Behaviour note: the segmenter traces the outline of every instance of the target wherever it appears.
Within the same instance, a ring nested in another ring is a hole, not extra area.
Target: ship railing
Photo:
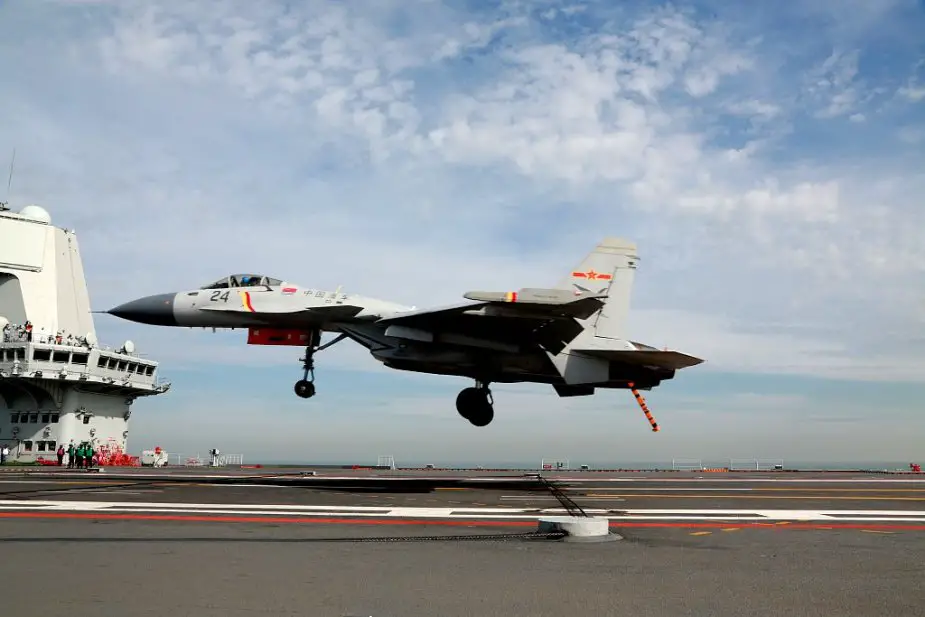
[[[566,457],[552,457],[550,458],[542,458],[540,464],[539,469],[542,471],[566,471],[570,470],[570,460]]]
[[[47,345],[75,348],[80,348],[91,349],[93,346],[82,336],[78,336],[70,335],[70,338],[66,337],[62,337],[61,341],[57,341],[57,336],[43,333],[33,333],[31,340],[27,334],[23,332],[14,331],[4,331],[2,338],[2,342],[7,343],[27,343]]]
[[[783,459],[763,459],[759,458],[751,459],[729,459],[728,470],[745,471],[749,470],[760,471],[778,470],[783,469]]]
[[[121,384],[126,386],[151,388],[155,390],[166,391],[170,389],[172,383],[156,373],[152,376],[135,373],[118,372],[111,369],[96,367],[83,363],[67,363],[43,360],[26,359],[21,356],[15,359],[0,360],[0,369],[5,367],[11,376],[41,378],[58,378],[62,379],[75,376],[82,381],[91,380],[111,384]],[[73,348],[73,346],[62,345],[62,347]]]
[[[201,453],[191,454],[187,453],[169,454],[168,459],[169,465],[173,466],[188,467],[198,467],[209,466],[211,458],[207,455],[202,457]],[[217,458],[217,467],[234,466],[241,466],[244,462],[243,454],[220,454]]]
[[[704,467],[701,459],[680,458],[672,459],[672,469],[680,471],[702,471]]]

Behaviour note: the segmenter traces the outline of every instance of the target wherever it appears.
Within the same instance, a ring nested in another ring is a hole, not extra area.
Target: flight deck
[[[381,523],[418,519],[473,526],[530,526],[541,516],[568,512],[568,506],[550,488],[551,484],[589,515],[607,517],[615,528],[642,526],[654,521],[667,525],[714,527],[732,521],[751,527],[782,523],[806,527],[850,524],[855,527],[902,526],[925,532],[925,476],[919,474],[827,473],[729,473],[725,474],[640,472],[634,473],[554,473],[492,472],[339,470],[325,469],[268,470],[106,469],[99,473],[59,470],[0,474],[0,510],[11,517],[18,511],[49,514],[88,513],[130,519],[137,515],[220,515],[230,523],[237,517],[268,517],[274,522],[303,522],[360,519],[381,519]]]
[[[648,615],[709,614],[752,615],[920,615],[925,596],[921,559],[925,544],[925,477],[920,474],[824,473],[545,473],[541,476],[591,516],[606,516],[621,542],[574,544],[533,536],[539,516],[564,512],[564,506],[536,475],[513,472],[396,471],[311,469],[108,469],[92,472],[47,469],[25,472],[8,468],[0,474],[0,547],[5,561],[18,567],[5,569],[6,596],[18,606],[28,602],[36,611],[85,610],[112,602],[124,616],[151,615],[146,607],[188,615],[194,597],[196,615],[561,615],[566,613]],[[50,579],[69,580],[52,595],[41,591]]]

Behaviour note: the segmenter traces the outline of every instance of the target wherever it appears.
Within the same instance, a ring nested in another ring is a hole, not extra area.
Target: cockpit
[[[223,278],[211,284],[201,287],[201,289],[219,289],[243,287],[274,287],[282,284],[282,280],[269,277],[263,275],[247,274],[234,274]]]

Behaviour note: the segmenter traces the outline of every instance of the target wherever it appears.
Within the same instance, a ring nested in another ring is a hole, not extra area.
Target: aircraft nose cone
[[[176,294],[159,294],[141,298],[125,303],[107,311],[107,313],[130,321],[152,325],[169,326],[178,326],[174,311],[174,307]]]

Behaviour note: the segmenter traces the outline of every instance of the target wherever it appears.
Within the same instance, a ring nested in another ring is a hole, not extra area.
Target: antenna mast
[[[9,173],[8,177],[8,181],[6,199],[9,200],[10,192],[15,160],[16,150],[14,146],[11,160]],[[0,211],[9,210],[8,201],[0,201]]]

